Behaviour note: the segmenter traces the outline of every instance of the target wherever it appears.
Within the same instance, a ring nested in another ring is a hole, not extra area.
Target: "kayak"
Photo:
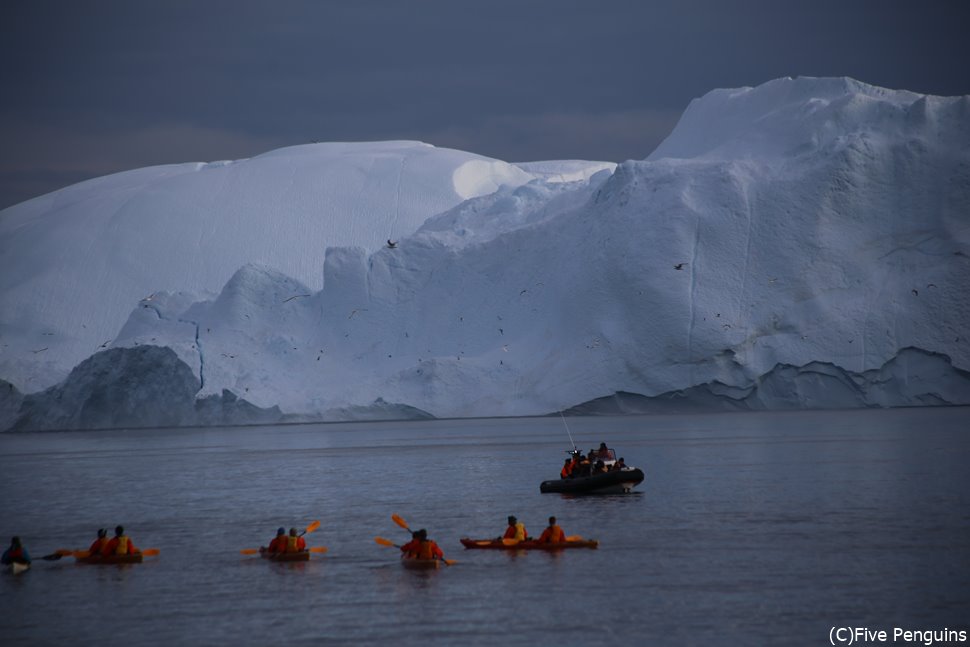
[[[405,568],[416,570],[427,570],[440,568],[441,560],[435,559],[402,558],[400,561]]]
[[[97,564],[106,565],[133,564],[142,563],[144,557],[142,553],[138,553],[118,555],[119,554],[105,555],[90,555],[86,557],[76,557],[76,563],[81,564]]]
[[[15,561],[10,564],[10,571],[13,575],[17,575],[25,572],[30,569],[30,563]]]
[[[305,551],[286,553],[273,553],[266,551],[261,551],[260,554],[262,558],[279,562],[302,562],[309,561],[310,557],[310,551]]]
[[[621,469],[583,477],[565,478],[545,481],[540,484],[540,493],[587,494],[618,494],[632,492],[633,488],[644,480],[644,472],[638,468],[625,467]]]
[[[506,544],[502,540],[490,539],[478,539],[463,538],[459,539],[466,549],[488,549],[511,550],[545,550],[550,551],[577,548],[587,548],[594,549],[598,547],[598,540],[586,540],[568,541],[561,543],[540,543],[534,540],[526,540],[511,544]]]

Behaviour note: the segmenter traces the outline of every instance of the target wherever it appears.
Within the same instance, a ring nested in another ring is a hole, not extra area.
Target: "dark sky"
[[[0,208],[87,178],[146,165],[247,157],[278,147],[315,141],[414,139],[512,161],[587,159],[620,161],[645,158],[670,130],[690,100],[714,88],[756,85],[781,76],[849,76],[876,85],[942,95],[970,94],[970,2],[870,0],[670,0],[345,0],[224,0],[3,0],[0,9]]]

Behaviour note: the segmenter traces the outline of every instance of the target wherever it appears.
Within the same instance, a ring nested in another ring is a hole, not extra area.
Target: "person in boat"
[[[619,470],[624,468],[626,467],[623,456],[622,458],[621,456],[615,463],[613,467],[615,470]]]
[[[302,552],[306,550],[306,543],[302,536],[298,535],[298,532],[296,528],[290,528],[289,536],[285,538],[285,544],[282,552],[292,553],[297,552]]]
[[[597,460],[593,468],[592,472],[595,476],[595,474],[601,474],[607,472],[606,466],[603,460]]]
[[[570,478],[569,477],[572,471],[573,463],[571,459],[566,458],[560,475],[562,479]]]
[[[437,543],[427,537],[427,532],[424,528],[417,532],[417,542],[416,546],[404,554],[405,558],[425,560],[438,559],[443,559],[443,552],[437,544]],[[402,546],[402,551],[406,548]],[[410,543],[414,543],[413,539]]]
[[[101,553],[103,556],[112,555],[117,555],[134,554],[139,552],[130,538],[125,534],[123,526],[118,525],[115,530],[115,536],[108,541],[102,549]]]
[[[269,544],[263,551],[271,553],[276,553],[285,552],[286,545],[287,541],[286,530],[284,527],[279,527],[275,536],[269,543]]]
[[[97,537],[90,546],[88,550],[90,555],[100,555],[108,541],[107,534],[107,530],[103,528],[97,530]]]
[[[12,537],[10,547],[0,557],[0,562],[4,565],[9,565],[14,563],[31,564],[31,559],[27,550],[23,545],[19,536]]]
[[[579,475],[580,470],[580,466],[582,459],[582,455],[580,451],[576,450],[571,452],[572,456],[570,462],[569,479]]]
[[[601,442],[599,447],[596,453],[596,457],[603,460],[607,460],[610,459],[610,451],[607,446],[605,442]]]
[[[517,521],[516,516],[509,516],[507,520],[508,522],[508,526],[502,538],[500,539],[512,539],[518,541],[525,541],[528,537],[526,529],[523,523]]]
[[[400,547],[402,554],[402,558],[413,558],[417,553],[420,547],[420,531],[416,530],[411,533],[413,539]]]
[[[560,526],[557,523],[556,517],[552,516],[549,519],[549,525],[546,527],[538,540],[538,543],[562,543],[566,541],[564,532]]]

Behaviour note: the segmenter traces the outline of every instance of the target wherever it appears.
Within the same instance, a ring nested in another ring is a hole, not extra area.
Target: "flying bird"
[[[397,244],[397,242],[389,239],[387,241],[387,247],[391,249],[392,249],[396,248]]]
[[[678,263],[673,266],[675,270],[682,270],[686,264],[687,265],[689,264],[685,262],[684,262],[680,263]]]

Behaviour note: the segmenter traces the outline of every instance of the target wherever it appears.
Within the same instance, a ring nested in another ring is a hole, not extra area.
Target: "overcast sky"
[[[514,162],[555,159],[623,160],[644,158],[667,135],[690,100],[714,88],[756,85],[781,76],[849,76],[876,85],[942,95],[970,94],[970,1],[816,0],[801,2],[778,0],[476,0],[276,0],[261,2],[245,0],[3,0],[0,8],[0,208],[90,177],[148,165],[248,157],[275,148],[314,141],[419,140]]]

